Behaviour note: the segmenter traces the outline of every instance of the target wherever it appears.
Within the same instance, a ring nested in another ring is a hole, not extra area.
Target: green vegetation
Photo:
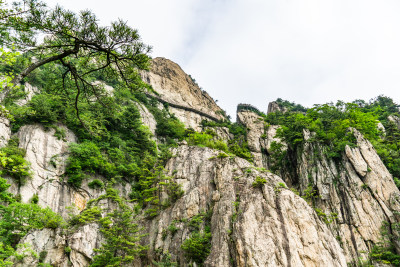
[[[267,183],[267,180],[266,179],[259,176],[257,176],[255,180],[252,184],[252,187],[257,188],[262,188],[263,186],[263,185]]]
[[[329,215],[328,215],[322,211],[322,210],[318,208],[314,208],[314,209],[319,217],[327,224],[329,224],[336,220],[338,218],[338,214],[336,213],[332,213]]]
[[[171,261],[171,255],[168,253],[164,254],[166,253],[159,252],[161,253],[157,253],[157,257],[159,258],[159,262],[155,261],[152,262],[155,266],[160,267],[176,267],[178,266],[177,262],[175,262]]]
[[[114,181],[112,180],[107,186],[105,194],[96,199],[91,200],[88,204],[86,209],[78,215],[73,217],[69,222],[71,226],[84,224],[92,222],[97,222],[100,227],[100,231],[105,239],[105,241],[100,248],[95,250],[97,253],[90,266],[119,266],[131,263],[146,247],[140,245],[138,242],[142,236],[139,232],[141,231],[136,222],[136,214],[133,208],[129,206],[127,200],[119,196],[119,191],[113,188]],[[102,209],[98,204],[101,200],[106,199],[116,204],[117,208],[111,211]],[[102,216],[105,212],[108,212]]]
[[[51,228],[54,229],[59,227],[63,227],[66,225],[62,218],[48,208],[43,209],[34,202],[26,204],[18,202],[7,190],[10,186],[5,179],[0,177],[0,258],[0,266],[10,266],[13,264],[4,260],[11,256],[22,257],[24,256],[16,254],[17,244],[30,230],[35,229]]]
[[[262,115],[263,114],[259,109],[254,106],[253,105],[240,103],[240,104],[237,105],[237,112],[244,111],[251,111],[259,115]]]
[[[213,135],[209,133],[202,132],[202,133],[195,132],[193,133],[188,134],[187,141],[188,141],[188,145],[194,145],[202,147],[208,147],[214,149],[221,150],[227,152],[228,152],[228,148],[226,143],[223,141],[219,140],[215,140]]]
[[[394,241],[397,237],[392,234],[391,235],[391,231],[395,231],[398,236],[399,232],[399,225],[398,223],[390,225],[386,221],[383,225],[381,230],[382,238],[381,242],[374,246],[372,250],[369,254],[370,259],[380,262],[383,264],[390,264],[393,266],[400,266],[400,255],[396,251]]]
[[[306,189],[305,189],[303,193],[302,198],[306,200],[309,205],[314,206],[314,203],[316,199],[320,198],[320,197],[316,188],[311,184],[310,183]]]
[[[233,212],[231,220],[233,224],[237,219],[238,215],[242,212],[239,208],[240,202],[240,197],[238,193],[236,196],[235,202],[234,200],[233,205]],[[230,231],[232,231],[231,229]]]
[[[340,160],[346,146],[354,147],[357,143],[353,134],[349,129],[351,127],[356,129],[362,133],[373,145],[386,166],[390,172],[394,177],[394,181],[399,181],[400,173],[400,132],[396,125],[387,118],[391,115],[399,116],[399,105],[395,104],[392,99],[384,96],[379,96],[368,103],[361,100],[357,100],[351,103],[346,103],[339,101],[335,104],[316,105],[312,108],[305,110],[300,110],[304,113],[294,112],[297,108],[285,113],[277,112],[263,115],[267,124],[282,125],[281,129],[278,130],[277,134],[288,146],[287,148],[278,142],[273,142],[271,146],[272,153],[271,160],[272,165],[271,170],[276,172],[284,169],[288,172],[295,172],[296,156],[301,150],[304,143],[306,142],[310,143],[315,142],[324,145],[322,153],[336,161]],[[312,133],[310,138],[306,141],[304,140],[303,131],[307,129]],[[386,129],[385,134],[378,128],[378,122],[382,123]],[[369,167],[367,171],[372,171]]]
[[[282,150],[281,146],[276,145],[272,148],[276,151],[278,156],[275,162],[276,165],[284,165],[289,163],[284,160],[288,160],[286,156],[281,154],[294,153],[299,149],[304,142],[303,134],[303,130],[307,129],[314,133],[312,137],[306,142],[316,142],[326,145],[326,155],[331,158],[336,159],[340,158],[343,151],[346,145],[353,147],[355,146],[355,139],[349,128],[352,127],[358,129],[368,138],[375,138],[379,137],[379,132],[377,128],[377,116],[373,113],[365,113],[360,110],[356,104],[350,103],[344,103],[339,101],[336,105],[330,104],[318,105],[313,108],[307,110],[307,114],[299,113],[271,113],[266,117],[266,121],[271,124],[279,124],[283,126],[277,131],[277,135],[288,144],[288,148],[286,152]]]
[[[131,262],[145,248],[138,245],[140,238],[134,212],[143,212],[149,217],[157,216],[159,209],[166,208],[183,194],[181,186],[165,175],[162,167],[170,156],[169,148],[187,135],[183,124],[168,111],[168,105],[159,110],[158,103],[142,92],[152,89],[141,80],[137,70],[149,67],[148,47],[139,41],[138,33],[119,20],[110,27],[99,26],[93,14],[87,10],[78,15],[60,8],[49,10],[39,1],[27,1],[25,6],[31,8],[11,20],[7,17],[0,17],[1,21],[6,20],[9,28],[0,28],[8,37],[0,40],[1,44],[7,46],[12,39],[19,49],[27,46],[32,37],[46,29],[54,37],[45,39],[42,45],[33,44],[34,49],[21,55],[1,49],[0,73],[8,75],[2,97],[7,95],[0,110],[1,115],[10,118],[13,133],[25,124],[40,123],[46,130],[54,128],[54,136],[63,141],[67,133],[59,125],[66,125],[78,138],[78,143],[71,144],[64,178],[70,186],[79,188],[84,180],[90,180],[89,187],[94,189],[107,187],[105,198],[118,203],[119,208],[102,216],[105,211],[93,203],[69,222],[68,231],[73,231],[74,226],[94,222],[98,223],[106,241],[93,259],[92,266],[117,266]],[[0,181],[2,197],[12,203],[1,207],[2,255],[12,255],[16,244],[30,229],[52,228],[64,226],[57,215],[36,205],[39,201],[37,195],[33,196],[29,205],[16,202],[17,197],[5,193],[8,186],[4,179]],[[29,165],[24,159],[25,152],[18,147],[18,140],[12,139],[6,147],[0,149],[0,170],[2,174],[10,176],[21,184],[30,176]],[[149,130],[142,124],[138,107],[142,103],[153,113],[157,123],[156,136],[162,142],[157,147]],[[15,102],[25,96],[24,87],[12,87],[12,82],[27,82],[40,88],[40,94],[36,94],[25,106],[17,106]],[[127,205],[128,200],[119,198],[117,192],[109,186],[114,182],[132,185],[131,200],[137,203],[134,210]],[[103,85],[113,85],[114,91],[108,92]],[[14,212],[21,225],[11,221]],[[22,37],[18,23],[24,27],[25,37]],[[56,168],[58,162],[52,157],[50,164]],[[91,39],[94,34],[99,34],[95,39]],[[25,214],[28,209],[31,213]]]
[[[207,257],[210,252],[211,246],[211,233],[209,232],[195,232],[191,234],[190,238],[186,239],[183,243],[181,247],[184,251],[186,256],[191,259],[195,262],[199,264],[202,264]]]
[[[88,183],[89,188],[96,189],[100,189],[104,188],[104,184],[101,180],[97,179],[94,179],[94,180]]]
[[[284,189],[287,189],[287,187],[285,183],[279,182],[281,183],[276,184],[274,188],[275,195],[276,194],[277,194],[281,192],[283,188]]]
[[[165,240],[166,236],[167,238],[168,232],[172,235],[170,236],[174,236],[174,235],[180,228],[176,226],[176,221],[174,221],[166,228],[168,229],[164,229],[162,233],[162,239]]]
[[[208,213],[201,213],[193,217],[190,221],[188,225],[191,232],[190,238],[186,239],[183,243],[181,247],[184,252],[186,257],[192,260],[198,264],[202,265],[205,260],[210,252],[211,246],[211,237],[210,221],[212,212],[212,208]]]
[[[278,98],[278,99],[274,101],[279,105],[279,107],[286,110],[286,111],[297,112],[307,112],[307,108],[299,104]]]
[[[0,0],[0,68],[1,80],[0,115],[9,118],[14,133],[25,125],[35,123],[42,125],[46,130],[53,129],[55,137],[63,141],[66,137],[66,131],[59,125],[66,125],[77,137],[79,142],[70,145],[65,175],[61,178],[74,188],[79,188],[85,180],[91,189],[104,189],[106,193],[98,198],[90,201],[81,213],[72,217],[68,223],[48,208],[39,207],[39,195],[33,195],[29,203],[21,203],[19,197],[6,192],[10,186],[5,179],[0,178],[0,266],[12,265],[5,259],[13,255],[20,259],[23,255],[16,255],[17,244],[30,230],[48,228],[62,228],[72,232],[79,226],[90,223],[97,223],[105,240],[97,251],[90,266],[119,266],[129,264],[147,248],[140,245],[141,234],[136,219],[138,213],[144,214],[146,218],[152,218],[179,199],[185,193],[174,178],[167,176],[163,167],[167,159],[171,157],[170,149],[184,139],[190,145],[213,148],[220,151],[216,158],[221,160],[234,155],[252,162],[253,158],[246,141],[247,129],[242,125],[228,121],[202,121],[203,131],[199,133],[185,127],[170,111],[167,104],[162,105],[154,98],[148,96],[143,92],[153,90],[140,79],[139,70],[145,70],[150,66],[149,47],[142,43],[137,32],[121,21],[113,22],[109,28],[98,25],[96,18],[89,10],[76,14],[61,8],[47,9],[44,4],[37,0],[23,1],[19,1],[15,7],[4,9],[4,2]],[[277,112],[266,115],[251,105],[238,104],[238,110],[250,110],[263,117],[265,129],[271,125],[282,125],[277,134],[288,146],[275,142],[271,146],[272,171],[296,172],[296,159],[306,142],[323,144],[322,153],[338,163],[346,146],[355,147],[356,141],[350,127],[357,129],[370,140],[393,176],[396,184],[400,188],[400,130],[387,118],[391,115],[399,115],[399,106],[388,97],[380,96],[369,103],[358,100],[351,103],[338,102],[334,104],[317,105],[309,109],[282,99],[276,101],[287,113]],[[202,265],[211,250],[211,212],[195,216],[187,223],[191,236],[184,241],[181,247],[188,259]],[[25,151],[18,147],[18,139],[12,138],[5,147],[0,149],[0,175],[11,177],[21,186],[31,175],[28,162],[24,159]],[[391,241],[395,237],[387,235],[386,241],[374,248],[369,256],[373,259],[399,266],[400,260]],[[140,105],[144,105],[154,116],[157,123],[155,133],[159,143],[154,142],[151,132],[141,122]],[[24,86],[27,82],[40,88],[40,94],[35,95],[26,105],[20,106],[14,103],[25,96]],[[317,190],[310,184],[303,192],[303,198],[312,205],[319,198]],[[117,190],[112,187],[114,183],[131,186],[130,200],[122,198]],[[226,127],[233,138],[227,142],[219,139],[214,132],[219,127]],[[321,209],[315,208],[316,213],[327,223],[332,223],[337,217],[337,213],[325,214]],[[169,254],[163,254],[155,265],[160,266],[176,266]],[[236,220],[239,213],[240,200],[238,195],[233,205],[232,223]],[[268,181],[258,175],[252,184],[253,188],[261,188]],[[106,200],[118,206],[115,210],[107,210],[100,206],[100,200]],[[162,235],[175,234],[179,229],[173,221]],[[33,38],[49,33],[52,38],[44,38],[43,44],[36,44]],[[47,256],[47,251],[42,251],[37,257],[41,265]],[[279,182],[275,187],[275,193],[287,186]],[[386,127],[385,135],[377,126],[379,121]],[[308,140],[304,140],[304,129],[312,133]],[[105,84],[115,88],[112,92],[106,90]],[[50,164],[56,167],[56,161],[52,158]],[[71,248],[65,247],[65,253],[71,253]],[[15,50],[26,51],[22,56]],[[249,167],[245,172],[249,174],[253,171]],[[369,189],[364,183],[362,189]]]
[[[22,149],[18,147],[19,140],[16,138],[11,138],[8,143],[6,147],[0,148],[0,175],[6,175],[10,176],[14,179],[20,184],[23,184],[31,175],[29,168],[29,164],[24,158],[26,152]]]
[[[221,148],[216,148],[232,154],[245,159],[253,163],[253,157],[249,150],[247,143],[247,131],[245,127],[237,123],[232,123],[229,121],[214,122],[212,121],[202,121],[202,126],[205,133],[214,137],[215,133],[210,129],[217,127],[224,127],[228,128],[230,134],[233,135],[233,139],[228,141],[228,143],[222,142],[225,144],[219,144]]]
[[[104,90],[101,85],[92,83],[92,75],[122,79],[126,85],[133,88],[138,79],[137,69],[147,69],[149,65],[149,58],[147,54],[151,51],[150,47],[142,43],[137,31],[128,26],[121,20],[114,22],[109,26],[99,26],[97,17],[88,10],[83,11],[78,14],[73,13],[58,6],[52,9],[46,7],[44,3],[37,0],[17,1],[10,11],[3,8],[3,2],[0,2],[2,11],[7,15],[0,17],[1,26],[0,31],[2,35],[0,45],[28,52],[29,56],[24,59],[12,81],[13,84],[18,84],[42,66],[58,64],[63,67],[63,74],[57,78],[64,81],[63,86],[59,89],[66,91],[73,86],[77,96],[75,104],[79,101],[78,95],[94,94],[97,98]],[[12,88],[5,87],[0,99],[1,102],[10,93]],[[44,38],[41,44],[36,43],[36,38],[46,34],[51,35],[51,38]],[[53,73],[49,77],[55,77]]]

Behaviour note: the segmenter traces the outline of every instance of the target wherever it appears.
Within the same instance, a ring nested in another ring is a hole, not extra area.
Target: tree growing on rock
[[[15,49],[23,53],[26,58],[20,71],[16,73],[10,84],[18,84],[35,70],[46,64],[56,63],[63,67],[62,82],[64,90],[68,87],[74,87],[76,109],[80,95],[90,95],[99,98],[103,89],[101,83],[93,83],[93,75],[116,78],[121,80],[129,87],[137,86],[139,80],[138,69],[148,69],[149,65],[151,47],[142,43],[138,31],[130,27],[122,20],[112,22],[110,26],[100,26],[96,17],[91,11],[85,10],[77,14],[58,6],[53,9],[48,8],[44,3],[36,0],[15,1],[11,7],[6,6],[5,2],[0,0],[0,43],[3,48],[10,49]],[[12,90],[12,86],[5,86],[0,95],[0,103],[4,100]]]

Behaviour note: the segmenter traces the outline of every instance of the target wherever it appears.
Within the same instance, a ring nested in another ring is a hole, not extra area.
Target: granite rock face
[[[341,237],[342,243],[348,262],[356,262],[359,257],[366,257],[361,251],[370,251],[374,245],[381,241],[381,228],[385,222],[397,223],[394,213],[399,211],[400,206],[391,200],[400,197],[399,191],[393,181],[392,177],[376,153],[370,142],[363,137],[358,131],[352,129],[357,141],[357,148],[346,147],[341,162],[337,163],[325,156],[324,148],[317,144],[306,143],[298,163],[298,181],[301,193],[311,187],[318,192],[319,197],[315,202],[315,206],[320,209],[326,214],[337,214],[337,220],[333,221],[330,227],[335,234]]]
[[[8,179],[11,186],[8,190],[12,193],[21,195],[21,201],[27,203],[31,200],[34,195],[38,196],[39,200],[38,204],[44,207],[49,207],[54,211],[60,214],[65,218],[68,218],[66,207],[70,206],[75,207],[79,211],[83,210],[89,200],[104,194],[104,190],[94,189],[89,188],[88,184],[91,180],[85,180],[80,188],[74,188],[68,185],[64,175],[67,162],[69,144],[76,142],[76,138],[74,134],[64,126],[60,125],[59,127],[65,130],[65,138],[60,138],[55,136],[55,129],[50,129],[46,130],[42,125],[27,125],[22,127],[16,134],[19,139],[19,147],[26,151],[26,159],[30,164],[32,176],[22,185],[12,179]],[[117,187],[125,197],[131,191],[128,185],[119,184]]]
[[[156,58],[152,60],[151,71],[141,73],[142,79],[149,84],[160,97],[169,103],[191,108],[210,115],[218,119],[222,119],[225,117],[221,115],[222,110],[209,95],[196,84],[194,80],[181,69],[179,65],[165,58]],[[187,110],[170,106],[169,109],[176,117],[188,127],[198,130],[200,129],[200,122],[203,120],[207,120],[208,118]]]
[[[55,129],[45,130],[43,126],[37,125],[29,125],[21,127],[17,134],[19,141],[19,146],[26,151],[26,159],[30,164],[32,176],[23,185],[17,184],[14,180],[10,179],[11,184],[10,191],[15,194],[20,194],[22,202],[29,202],[35,194],[39,197],[39,204],[44,207],[49,207],[53,210],[61,214],[65,214],[65,207],[74,203],[83,210],[88,197],[84,192],[75,191],[68,187],[64,181],[60,180],[60,177],[65,171],[66,160],[68,156],[68,143],[77,141],[73,133],[64,127],[66,135],[64,140],[55,136]]]
[[[10,123],[9,119],[8,119],[4,117],[0,117],[0,148],[6,145],[11,136],[11,132]]]
[[[400,128],[400,118],[394,115],[390,115],[389,117],[388,115],[388,120],[395,124],[395,125],[399,130]]]
[[[73,233],[67,233],[59,229],[45,229],[33,231],[25,236],[19,243],[26,245],[18,250],[18,253],[23,253],[29,248],[37,254],[45,252],[45,257],[41,259],[42,262],[55,266],[63,267],[72,266],[82,267],[89,266],[90,262],[94,255],[94,249],[101,247],[102,238],[97,224],[88,224],[79,228]],[[15,266],[37,266],[39,263],[39,259],[31,254],[25,252],[27,256],[21,261],[13,260],[16,262]],[[69,249],[70,251],[66,253]]]
[[[280,139],[276,137],[277,129],[279,129],[279,125],[267,125],[262,117],[255,113],[247,110],[237,112],[237,121],[247,127],[247,140],[249,148],[254,157],[254,164],[258,167],[262,167],[269,168],[269,160],[268,156],[271,152],[271,143],[276,142],[283,144],[283,146],[287,146],[282,143]]]
[[[30,85],[32,84],[26,83],[24,85],[24,90],[26,94],[27,95],[23,98],[16,101],[16,104],[22,106],[27,104],[33,97],[35,95],[39,93],[39,89],[37,87]]]
[[[277,112],[277,111],[281,112],[285,112],[288,110],[284,107],[281,107],[277,102],[273,101],[268,104],[268,108],[267,113]]]
[[[173,155],[164,166],[166,174],[183,187],[184,194],[152,218],[140,217],[139,224],[147,235],[140,241],[149,248],[142,257],[138,258],[129,266],[149,266],[164,255],[168,255],[181,266],[198,266],[181,247],[194,233],[192,220],[199,220],[199,230],[202,234],[210,229],[211,251],[204,260],[204,266],[346,266],[350,263],[356,265],[359,258],[364,258],[374,245],[380,241],[383,222],[397,223],[400,219],[400,194],[391,176],[370,142],[354,129],[349,129],[354,135],[357,143],[356,147],[347,146],[338,162],[326,156],[326,147],[312,140],[313,133],[305,130],[303,134],[304,141],[301,150],[290,156],[295,159],[292,171],[281,169],[275,175],[267,170],[271,167],[272,143],[280,143],[285,151],[288,147],[276,135],[280,126],[266,124],[261,116],[249,110],[242,110],[237,113],[238,122],[247,127],[247,143],[254,157],[254,164],[238,157],[221,155],[221,151],[203,147],[188,146],[184,140],[171,150]],[[84,210],[91,199],[97,198],[105,193],[105,189],[90,189],[88,184],[94,177],[85,180],[80,188],[69,187],[64,174],[68,158],[68,146],[78,140],[63,124],[57,126],[65,131],[65,138],[55,136],[55,130],[38,125],[25,125],[15,134],[19,139],[21,148],[26,149],[26,159],[30,162],[32,177],[22,185],[9,178],[11,193],[21,195],[22,202],[28,202],[37,194],[40,206],[49,208],[68,219],[68,206],[75,207],[75,213]],[[14,258],[15,266],[38,266],[39,258],[29,255],[29,250],[39,254],[48,253],[40,260],[53,266],[88,266],[104,240],[96,223],[90,223],[71,229],[42,229],[29,232],[19,243],[28,246],[19,248],[18,253],[28,253],[22,262]],[[152,71],[140,73],[144,80],[152,86],[162,99],[174,104],[188,107],[221,119],[221,110],[209,95],[200,89],[190,77],[176,64],[166,59],[157,58],[152,61]],[[187,126],[200,131],[200,121],[208,118],[184,108],[177,108],[169,106],[169,110]],[[155,136],[156,120],[145,106],[137,103],[143,122]],[[11,137],[10,122],[4,118],[0,118],[0,147],[5,145]],[[233,138],[226,127],[209,128],[216,133],[216,138],[227,141]],[[114,184],[121,196],[128,199],[131,191],[131,184]],[[99,202],[104,209],[109,211],[116,208],[116,204],[104,199]],[[302,195],[312,192],[311,197],[299,197],[297,190]],[[269,112],[277,111],[276,107],[272,105]]]
[[[245,160],[238,158],[226,158],[222,159],[214,158],[219,152],[206,148],[182,146],[173,151],[176,156],[167,163],[166,168],[170,174],[175,173],[175,180],[182,185],[185,193],[177,202],[164,211],[147,226],[148,237],[146,243],[151,244],[148,254],[149,259],[154,257],[156,251],[169,252],[172,256],[173,260],[179,262],[181,266],[190,266],[180,247],[184,240],[190,237],[190,231],[186,221],[201,213],[211,213],[210,217],[212,237],[211,242],[211,252],[205,261],[203,266],[234,266],[263,266],[347,266],[343,251],[335,237],[310,206],[301,198],[287,188],[282,180],[277,176],[268,172],[261,172]],[[178,232],[162,237],[166,229],[172,222],[177,222]],[[259,187],[252,186],[257,176],[265,179],[266,183]]]
[[[327,157],[325,152],[326,148],[318,143],[311,141],[312,134],[307,129],[303,132],[304,144],[297,154],[290,155],[296,159],[291,172],[284,169],[280,170],[281,177],[289,186],[297,189],[303,195],[307,192],[314,191],[315,197],[309,204],[318,209],[329,218],[337,217],[329,225],[333,235],[339,237],[346,256],[346,261],[355,264],[359,259],[367,256],[365,252],[371,250],[373,246],[381,241],[381,229],[385,222],[394,223],[399,222],[398,214],[400,207],[398,201],[400,193],[387,169],[377,154],[371,143],[366,139],[356,129],[351,129],[357,141],[357,146],[353,148],[347,146],[339,162]],[[275,136],[277,126],[270,126],[264,130],[262,126],[263,122],[258,115],[248,110],[238,114],[239,121],[247,127],[249,147],[257,160],[256,165],[268,168],[269,158],[272,152],[268,148],[268,144],[281,141]]]
[[[137,104],[137,105],[142,121],[143,124],[148,127],[153,136],[157,135],[155,133],[157,125],[157,123],[152,113],[147,109],[145,105],[138,103]]]

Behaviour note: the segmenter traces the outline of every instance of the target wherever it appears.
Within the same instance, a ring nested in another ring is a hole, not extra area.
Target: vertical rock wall
[[[313,134],[308,131],[304,131],[304,144],[297,155],[291,155],[294,159],[294,173],[284,169],[280,170],[283,179],[291,186],[296,188],[304,195],[306,191],[315,190],[316,197],[309,203],[329,217],[337,213],[337,219],[333,220],[329,225],[333,235],[339,240],[346,256],[347,262],[357,263],[359,258],[365,258],[374,245],[381,241],[381,229],[384,222],[395,223],[399,221],[396,217],[400,208],[398,201],[400,193],[395,184],[392,177],[377,154],[371,143],[367,140],[356,129],[351,129],[357,140],[357,147],[353,148],[347,146],[340,161],[335,161],[327,157],[323,145],[309,141]],[[239,122],[245,125],[248,130],[248,139],[249,147],[255,156],[257,166],[263,166],[268,168],[268,159],[271,152],[268,147],[273,141],[280,141],[275,136],[277,126],[270,126],[266,129],[263,128],[263,122],[260,116],[250,111],[240,111],[238,115]]]

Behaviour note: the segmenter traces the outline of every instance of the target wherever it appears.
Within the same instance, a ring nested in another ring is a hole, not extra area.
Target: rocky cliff
[[[291,170],[283,169],[271,173],[272,144],[280,143],[284,151],[289,146],[276,135],[280,125],[268,125],[261,115],[249,110],[239,110],[237,127],[244,126],[245,140],[238,138],[231,125],[202,127],[201,120],[224,119],[220,109],[209,95],[200,89],[178,65],[166,59],[157,58],[152,61],[152,71],[141,73],[143,80],[151,85],[154,91],[151,95],[167,106],[158,105],[161,110],[167,109],[189,128],[211,134],[214,145],[195,146],[191,138],[169,148],[170,154],[157,175],[164,181],[152,189],[157,195],[157,202],[150,202],[137,211],[137,221],[143,235],[138,243],[148,248],[125,266],[335,266],[362,265],[368,258],[368,254],[383,239],[381,230],[385,223],[396,225],[400,209],[400,194],[392,176],[370,142],[358,130],[351,128],[356,143],[354,147],[346,146],[339,161],[326,156],[324,145],[313,141],[313,132],[303,130],[303,146],[290,157],[295,159]],[[103,209],[98,214],[100,220],[89,219],[67,228],[60,227],[32,229],[19,242],[18,253],[26,257],[11,256],[9,260],[16,266],[35,266],[46,263],[55,266],[89,266],[105,242],[104,219],[109,212],[118,209],[122,200],[101,197],[113,193],[106,186],[94,187],[89,184],[96,180],[112,184],[121,199],[128,200],[127,206],[135,208],[138,200],[131,195],[140,182],[121,179],[116,183],[110,183],[105,173],[88,174],[79,186],[73,186],[67,181],[66,167],[70,153],[69,145],[81,142],[74,132],[61,124],[49,129],[38,123],[25,125],[11,133],[12,122],[5,118],[0,119],[0,146],[4,147],[13,135],[19,138],[19,147],[26,152],[25,158],[30,164],[31,177],[23,184],[10,177],[6,177],[11,185],[7,192],[20,196],[20,202],[29,203],[37,196],[37,204],[57,212],[68,222],[71,216],[88,215],[94,200]],[[137,107],[143,123],[159,146],[164,141],[157,138],[157,120],[145,104],[138,102]],[[230,145],[235,140],[240,144],[248,146],[253,158],[248,160],[226,151],[226,144]],[[171,192],[163,185],[172,185],[182,190],[171,200]],[[61,138],[55,133],[61,129],[64,133]],[[145,213],[155,206],[156,213]]]
[[[170,105],[170,111],[176,115],[186,126],[198,130],[201,121],[210,119],[210,117],[219,120],[224,119],[223,111],[208,94],[208,93],[200,88],[192,77],[185,73],[176,63],[164,58],[154,58],[151,63],[151,71],[141,73],[142,79],[151,86],[161,101],[164,101]]]

